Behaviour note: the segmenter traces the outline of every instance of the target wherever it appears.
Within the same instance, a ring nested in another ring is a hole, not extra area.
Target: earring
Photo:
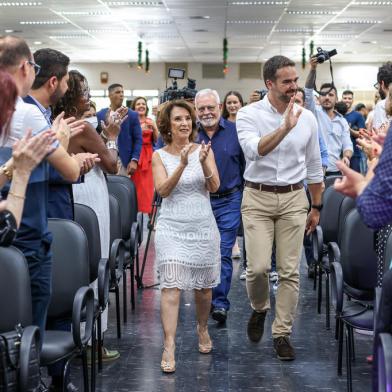
[[[172,133],[169,131],[168,134],[170,137]]]

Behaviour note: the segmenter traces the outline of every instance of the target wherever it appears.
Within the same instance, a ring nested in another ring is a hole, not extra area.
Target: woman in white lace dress
[[[161,289],[161,315],[164,333],[164,348],[161,364],[162,371],[169,373],[175,371],[175,341],[181,290],[194,290],[195,296],[199,351],[206,354],[212,350],[212,343],[208,333],[207,323],[211,305],[212,289],[220,283],[220,236],[210,204],[209,192],[216,192],[219,187],[219,178],[212,150],[209,145],[200,145],[193,143],[196,135],[196,126],[194,110],[184,101],[171,101],[165,107],[159,116],[159,129],[166,146],[154,153],[152,162],[155,188],[163,199],[156,227],[155,241],[156,257]]]

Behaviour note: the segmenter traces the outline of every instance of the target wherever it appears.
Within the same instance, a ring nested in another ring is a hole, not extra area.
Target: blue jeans
[[[32,307],[33,325],[40,327],[41,341],[42,343],[44,335],[46,325],[47,313],[51,298],[52,264],[50,248],[50,244],[43,242],[39,250],[33,251],[30,250],[23,252],[26,258],[29,270],[30,276],[32,303]]]
[[[232,261],[231,257],[232,253],[232,249],[235,243],[239,226],[240,226],[242,191],[239,191],[225,197],[219,198],[211,198],[211,205],[221,237],[221,243],[220,247],[221,251],[221,281],[219,285],[213,289],[212,298],[212,306],[215,308],[223,308],[229,311],[230,303],[227,297],[230,289],[232,276]]]

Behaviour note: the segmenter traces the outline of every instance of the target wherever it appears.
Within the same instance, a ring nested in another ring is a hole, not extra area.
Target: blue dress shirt
[[[392,125],[391,125],[387,134],[382,154],[378,163],[375,169],[375,174],[372,180],[368,185],[363,192],[357,199],[357,208],[365,224],[374,229],[378,229],[388,224],[392,223]]]
[[[207,145],[211,140],[211,146],[214,153],[216,163],[220,179],[220,186],[217,193],[224,193],[236,187],[242,188],[243,184],[243,175],[245,168],[245,158],[239,142],[235,124],[226,120],[222,116],[219,122],[219,127],[211,139],[209,137],[201,125],[199,125],[198,143],[204,141]]]
[[[142,147],[142,132],[138,115],[136,112],[129,109],[128,112],[128,117],[122,124],[120,133],[118,137],[118,142],[119,156],[122,164],[125,169],[128,165],[131,160],[139,161],[139,159]],[[105,108],[107,109],[103,109],[97,113],[98,122],[105,121],[109,108]]]
[[[361,128],[366,128],[365,123],[364,117],[360,113],[356,111],[352,111],[344,116],[347,121],[351,129],[357,130]],[[362,153],[361,151],[356,144],[356,140],[355,138],[351,136],[351,138],[353,145],[354,150],[353,155],[353,156],[362,157]]]

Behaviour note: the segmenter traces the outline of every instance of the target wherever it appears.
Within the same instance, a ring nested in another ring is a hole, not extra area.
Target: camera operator
[[[317,120],[319,129],[327,145],[329,157],[329,165],[325,175],[340,175],[341,173],[335,163],[340,160],[343,154],[343,162],[350,167],[350,160],[353,153],[353,145],[351,141],[349,126],[345,118],[334,109],[337,101],[337,92],[336,87],[332,84],[324,83],[320,89],[320,106],[316,105],[313,92],[316,78],[316,70],[318,63],[317,57],[310,58],[310,70],[305,85],[305,107],[313,112]]]

